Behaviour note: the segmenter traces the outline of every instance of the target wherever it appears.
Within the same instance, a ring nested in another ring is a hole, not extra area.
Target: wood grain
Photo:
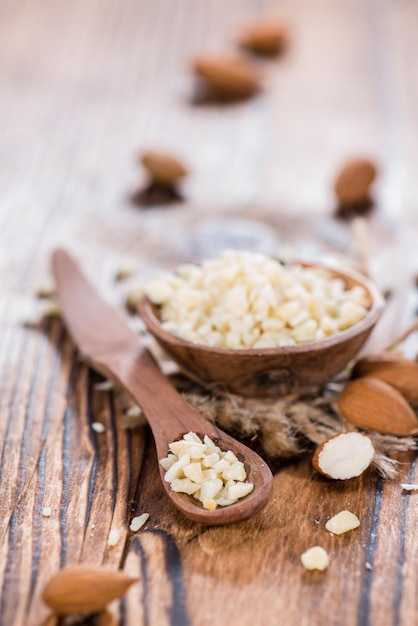
[[[223,247],[235,245],[272,252],[302,249],[307,258],[323,256],[359,266],[358,250],[349,224],[335,221],[332,182],[345,159],[364,155],[377,161],[381,173],[374,191],[375,209],[368,220],[370,243],[369,273],[382,289],[394,292],[370,345],[377,350],[397,336],[415,312],[418,295],[411,280],[418,270],[416,172],[418,167],[416,33],[418,6],[410,0],[345,1],[191,0],[0,0],[0,334],[0,434],[1,448],[0,501],[0,622],[12,626],[39,624],[48,616],[39,594],[51,573],[64,565],[81,562],[126,569],[142,576],[123,601],[110,606],[118,624],[197,626],[216,623],[316,625],[320,624],[409,626],[418,620],[416,573],[418,562],[415,533],[418,502],[414,493],[402,493],[400,481],[418,482],[415,455],[401,457],[400,478],[389,484],[370,473],[346,484],[332,484],[314,474],[308,457],[285,465],[275,476],[275,494],[267,510],[255,519],[220,530],[186,521],[174,508],[160,485],[152,437],[147,426],[124,430],[118,392],[98,392],[94,384],[102,379],[81,362],[59,320],[44,320],[36,330],[22,323],[43,308],[34,298],[35,287],[49,275],[49,252],[60,244],[71,249],[109,300],[121,306],[128,286],[112,282],[116,266],[124,256],[137,259],[142,279],[182,261],[203,258]],[[232,53],[236,36],[247,20],[273,14],[289,22],[290,46],[280,59],[257,62],[265,77],[265,92],[249,101],[226,106],[194,104],[195,88],[188,61],[195,53]],[[185,201],[146,209],[131,205],[130,196],[144,187],[146,176],[137,163],[137,155],[148,148],[177,153],[192,173],[180,188]],[[325,574],[303,572],[298,558],[306,548],[318,542],[329,551],[332,563]],[[347,536],[333,537],[323,529],[327,518],[345,507],[361,518],[360,528]],[[134,537],[128,529],[132,515],[148,511],[149,523]],[[111,527],[117,527],[122,537],[114,548],[106,544]],[[106,429],[101,435],[90,428],[93,421],[103,422]],[[418,345],[413,336],[407,347],[415,355]],[[42,508],[52,506],[51,517],[42,516]]]

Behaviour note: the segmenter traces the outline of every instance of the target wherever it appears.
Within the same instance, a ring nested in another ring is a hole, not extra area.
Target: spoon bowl
[[[97,294],[70,255],[63,250],[58,250],[53,253],[52,264],[57,286],[57,294],[63,319],[73,340],[87,361],[97,370],[115,380],[118,385],[129,393],[142,409],[149,422],[154,437],[158,459],[166,457],[169,451],[169,444],[180,439],[188,432],[193,432],[201,436],[207,435],[224,451],[232,450],[239,459],[243,461],[247,472],[247,480],[253,483],[254,489],[250,494],[233,504],[207,511],[193,496],[174,492],[166,481],[164,468],[159,464],[160,474],[165,491],[176,507],[191,520],[206,524],[225,524],[246,519],[256,514],[267,504],[273,490],[273,478],[267,463],[252,450],[207,421],[185,401],[162,373],[153,357],[140,339]]]
[[[160,320],[158,308],[145,296],[140,301],[138,311],[148,330],[162,347],[188,376],[206,387],[223,390],[251,397],[272,397],[283,396],[321,385],[343,369],[360,350],[377,322],[384,307],[384,300],[375,285],[361,274],[351,270],[334,269],[325,265],[300,262],[298,264],[308,267],[315,266],[328,269],[334,277],[342,278],[347,287],[361,286],[365,289],[369,302],[369,308],[365,318],[346,330],[341,331],[323,340],[283,347],[263,349],[229,349],[194,343],[175,335],[164,328]]]
[[[186,494],[172,491],[169,483],[165,481],[165,469],[159,464],[161,479],[167,494],[178,508],[190,519],[197,522],[213,525],[219,525],[243,520],[253,516],[264,508],[272,493],[273,484],[271,471],[266,463],[255,452],[228,435],[220,429],[205,421],[205,424],[200,423],[200,430],[193,430],[202,440],[205,434],[223,451],[231,450],[244,464],[247,475],[246,480],[254,484],[254,489],[249,495],[226,507],[219,507],[212,511],[207,510],[194,498]],[[188,430],[175,437],[172,441],[180,439]],[[167,455],[169,441],[164,443]],[[198,419],[202,419],[199,414]]]

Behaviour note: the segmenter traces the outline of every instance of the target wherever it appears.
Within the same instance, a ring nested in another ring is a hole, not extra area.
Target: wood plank
[[[153,443],[147,426],[125,431],[117,393],[98,392],[93,385],[101,379],[80,362],[59,320],[47,321],[37,330],[23,327],[22,320],[35,308],[34,289],[49,273],[49,254],[56,245],[69,246],[108,299],[121,306],[127,285],[113,283],[113,273],[122,256],[137,259],[141,277],[235,243],[274,252],[292,248],[357,264],[355,245],[348,225],[334,222],[331,183],[338,164],[352,153],[368,152],[382,163],[382,176],[376,191],[377,208],[369,223],[373,247],[372,274],[382,288],[396,289],[379,331],[379,341],[394,337],[413,314],[417,299],[411,281],[418,268],[416,249],[417,86],[415,65],[417,8],[410,0],[366,2],[239,0],[175,0],[171,2],[123,0],[1,0],[0,5],[0,269],[2,280],[0,299],[0,439],[2,448],[0,486],[0,621],[6,624],[39,624],[48,614],[39,597],[49,574],[63,565],[80,562],[125,568],[140,575],[140,582],[111,610],[121,624],[161,624],[201,626],[220,622],[273,625],[285,616],[287,624],[381,624],[408,626],[417,620],[415,520],[416,495],[401,493],[399,481],[418,481],[415,455],[404,455],[400,479],[387,484],[371,473],[348,484],[330,484],[312,472],[308,458],[283,466],[275,477],[275,496],[267,509],[255,519],[223,529],[207,528],[184,520],[165,498],[158,477]],[[247,19],[264,14],[282,15],[293,27],[290,51],[279,60],[258,63],[265,73],[266,90],[254,100],[226,107],[193,105],[195,86],[188,69],[191,55],[205,50],[233,52],[235,33]],[[141,211],[129,198],[146,180],[136,161],[137,153],[150,146],[178,152],[193,172],[183,187],[185,202]],[[323,530],[326,519],[344,507],[354,511],[362,519],[360,528],[347,536],[333,537]],[[300,565],[300,553],[315,542],[327,548],[332,559],[327,573],[306,573]],[[148,511],[149,523],[134,537],[127,528],[132,515]],[[108,531],[115,525],[122,535],[114,548],[107,546]],[[91,430],[93,420],[106,424],[103,435]],[[44,506],[52,506],[51,518],[41,515]]]

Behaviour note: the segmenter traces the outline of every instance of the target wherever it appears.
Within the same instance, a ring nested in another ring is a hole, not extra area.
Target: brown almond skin
[[[352,206],[364,204],[369,200],[370,194],[370,188],[377,175],[377,169],[375,165],[372,161],[365,159],[353,159],[346,163],[339,172],[335,180],[334,189],[338,202],[340,206]]]
[[[167,153],[154,151],[146,151],[141,158],[142,163],[149,173],[152,179],[158,184],[166,186],[173,186],[182,178],[186,176],[188,172],[185,166],[175,157]]]
[[[194,60],[193,65],[193,70],[199,77],[205,81],[208,87],[213,94],[223,98],[246,98],[252,96],[261,89],[261,78],[256,68],[249,62],[243,59],[206,55],[202,55]]]
[[[251,23],[243,29],[238,41],[239,45],[246,50],[262,56],[276,56],[284,51],[288,44],[288,29],[286,25],[277,21],[264,21]]]
[[[372,377],[386,382],[399,391],[408,402],[413,403],[418,403],[418,362],[399,356],[386,353],[380,353],[378,354],[365,356],[357,361],[353,369],[352,374],[354,378],[366,376]]]
[[[81,613],[92,613],[102,611],[107,604],[124,595],[131,584],[138,580],[123,572],[101,568],[92,568],[77,566],[62,569],[50,579],[43,590],[42,599],[57,615],[65,615]]]
[[[349,382],[343,389],[338,398],[338,408],[342,416],[349,422],[359,427],[374,430],[383,434],[389,434],[399,436],[410,436],[418,434],[418,421],[412,409],[401,394],[397,390],[387,383],[371,377],[363,377]]]

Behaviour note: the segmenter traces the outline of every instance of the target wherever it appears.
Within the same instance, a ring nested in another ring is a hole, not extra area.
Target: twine
[[[220,395],[209,392],[181,374],[172,374],[170,378],[178,390],[182,392],[186,400],[209,421],[248,444],[273,464],[285,460],[299,457],[309,452],[326,440],[339,433],[356,430],[365,434],[370,438],[375,449],[375,454],[372,465],[377,474],[385,479],[394,479],[398,473],[399,460],[395,457],[401,453],[416,449],[416,440],[412,437],[399,437],[381,434],[375,431],[355,428],[338,414],[337,397],[345,381],[330,382],[323,389],[308,395],[275,399],[252,399],[225,392]]]

